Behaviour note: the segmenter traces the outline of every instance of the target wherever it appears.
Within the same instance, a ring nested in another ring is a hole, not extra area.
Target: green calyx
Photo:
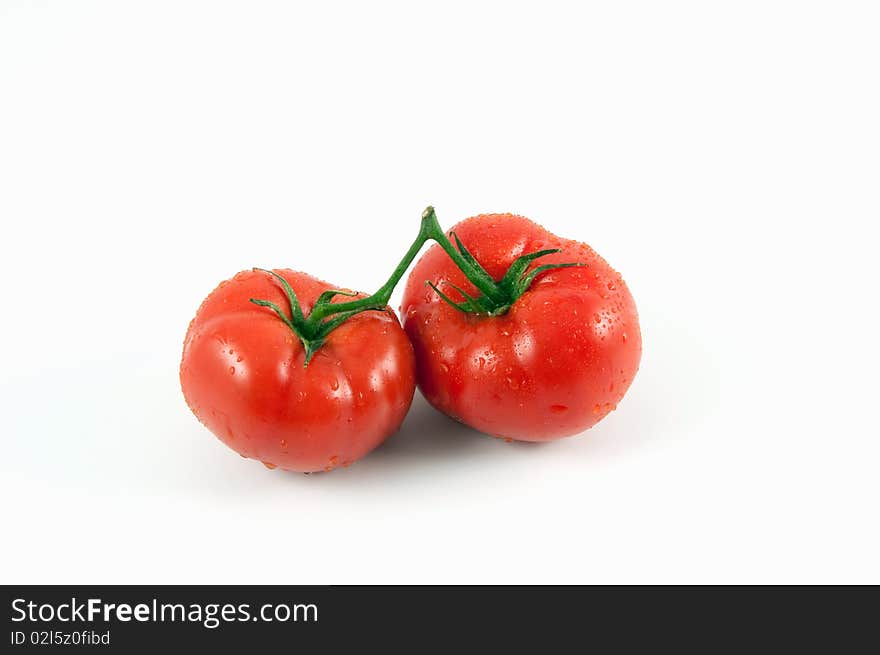
[[[345,302],[331,302],[338,296],[354,297],[358,294],[337,290],[327,290],[319,296],[308,316],[305,316],[295,292],[285,278],[275,272],[263,269],[255,269],[269,274],[278,280],[288,300],[289,314],[274,302],[260,299],[249,299],[256,305],[270,308],[301,341],[305,350],[305,367],[333,330],[353,316],[364,311],[385,310],[394,289],[425,243],[432,240],[438,243],[481,294],[473,297],[457,286],[447,283],[462,296],[463,300],[455,302],[430,281],[426,282],[446,302],[462,312],[493,316],[502,315],[528,289],[538,275],[548,270],[583,265],[578,263],[548,264],[526,271],[531,263],[538,258],[560,251],[556,249],[543,250],[521,256],[513,262],[501,280],[496,282],[470,253],[454,232],[455,246],[448,239],[440,226],[433,208],[429,206],[423,213],[418,235],[385,284],[371,296]]]
[[[290,315],[286,314],[282,308],[270,301],[250,298],[250,302],[263,307],[269,307],[300,339],[305,349],[305,367],[309,363],[315,353],[323,344],[330,332],[356,313],[370,309],[384,309],[384,303],[377,306],[364,304],[362,308],[348,311],[327,311],[328,306],[337,306],[343,303],[332,304],[330,300],[339,295],[353,297],[357,294],[339,290],[324,291],[318,298],[309,316],[305,317],[295,292],[285,278],[273,271],[255,268],[257,270],[270,274],[279,281],[287,297],[290,308]]]
[[[583,266],[581,263],[569,263],[547,264],[528,270],[532,262],[544,256],[560,252],[560,249],[548,249],[522,255],[513,262],[500,280],[496,282],[485,270],[467,249],[456,234],[452,231],[451,235],[455,241],[455,246],[442,234],[435,239],[469,280],[482,293],[473,297],[455,284],[445,283],[459,293],[463,300],[455,301],[439,289],[437,285],[430,281],[426,282],[439,296],[443,301],[465,313],[493,316],[503,315],[530,286],[541,273],[554,269]],[[429,206],[424,212],[434,217],[435,224],[434,210]]]

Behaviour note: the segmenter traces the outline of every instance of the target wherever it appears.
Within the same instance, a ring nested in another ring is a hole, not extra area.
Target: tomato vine
[[[454,232],[449,233],[455,241],[455,246],[442,230],[433,207],[429,206],[423,211],[419,233],[386,282],[371,296],[343,302],[332,302],[338,295],[353,297],[358,294],[340,290],[330,290],[321,294],[306,317],[303,311],[300,302],[287,280],[272,271],[257,269],[273,276],[279,281],[290,305],[289,315],[277,304],[266,300],[250,298],[252,303],[269,308],[293,331],[303,344],[306,354],[304,362],[305,367],[334,329],[353,316],[364,311],[385,310],[394,289],[425,243],[432,240],[438,243],[467,278],[481,294],[472,296],[456,285],[448,284],[464,298],[456,302],[430,281],[425,281],[443,300],[462,312],[491,316],[503,315],[511,306],[532,284],[538,275],[548,270],[583,265],[579,263],[562,263],[539,266],[529,271],[530,264],[541,257],[558,252],[560,249],[548,249],[522,255],[513,262],[500,280],[496,281],[478,262]]]

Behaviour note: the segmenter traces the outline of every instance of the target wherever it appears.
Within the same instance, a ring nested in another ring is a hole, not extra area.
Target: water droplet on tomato
[[[229,373],[232,375],[236,374],[235,373],[235,367],[231,366],[230,368],[229,366]]]
[[[287,443],[286,439],[281,439],[279,442],[281,448],[285,448],[287,447]]]
[[[511,389],[515,390],[519,388],[520,384],[519,380],[517,378],[513,377],[508,377],[507,382]]]
[[[550,411],[553,413],[559,414],[564,412],[568,410],[568,406],[560,404],[555,404],[550,406]]]
[[[338,456],[336,455],[334,455],[330,457],[329,462],[330,465],[335,466],[338,460]]]
[[[236,360],[237,363],[239,363],[243,361],[243,357],[242,356],[238,356]]]
[[[338,380],[334,378],[330,382],[330,388],[335,391],[339,389],[339,384]]]
[[[263,461],[262,464],[268,469],[272,470],[276,468],[277,466],[271,462]]]
[[[445,363],[441,363],[440,366],[441,371],[445,374],[446,374],[449,372],[449,368]]]
[[[601,412],[601,407],[599,404],[595,404],[592,411],[593,415],[599,415]]]

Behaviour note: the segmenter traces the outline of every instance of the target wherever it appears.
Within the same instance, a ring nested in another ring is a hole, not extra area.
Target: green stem
[[[305,362],[306,366],[331,332],[349,318],[362,311],[375,310],[383,310],[387,305],[394,289],[425,243],[430,240],[445,239],[433,209],[429,207],[423,214],[419,232],[412,244],[387,281],[371,296],[352,301],[335,303],[330,302],[335,295],[352,295],[338,291],[329,291],[322,294],[316,302],[308,317],[298,320],[303,314],[298,301],[286,280],[280,279],[291,305],[291,318],[286,317],[277,306],[265,300],[251,299],[253,303],[273,309],[279,317],[299,338],[303,344],[306,353]],[[277,274],[267,271],[279,279]]]
[[[431,210],[429,218],[423,217],[418,235],[387,281],[375,293],[368,297],[353,301],[337,303],[315,304],[306,321],[307,326],[314,327],[321,323],[326,317],[344,312],[374,309],[383,309],[389,301],[394,289],[425,243],[433,238],[436,232],[443,234],[432,208],[428,208]]]

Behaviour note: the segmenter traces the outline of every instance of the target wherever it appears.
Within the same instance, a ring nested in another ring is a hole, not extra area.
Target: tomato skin
[[[415,386],[415,366],[412,348],[393,311],[365,311],[351,318],[334,330],[304,369],[305,351],[299,339],[270,309],[250,303],[249,298],[268,299],[288,311],[289,303],[277,281],[266,272],[245,271],[222,283],[203,302],[187,331],[180,369],[181,386],[187,403],[198,419],[224,443],[244,457],[258,459],[267,466],[302,472],[330,470],[363,457],[399,428],[411,404]],[[307,315],[320,293],[334,287],[301,272],[277,270],[293,287]]]
[[[557,237],[523,216],[491,214],[467,218],[452,229],[492,277],[498,281],[518,256],[544,249],[558,248],[562,251],[541,258],[531,266],[577,261],[587,266],[555,269],[542,273],[505,314],[496,317],[465,314],[445,303],[425,282],[429,280],[457,299],[457,295],[445,282],[454,283],[475,297],[479,293],[437,244],[423,255],[408,278],[401,308],[404,328],[415,348],[418,386],[432,406],[476,429],[495,436],[526,441],[547,441],[579,433],[593,426],[617,406],[635,377],[641,357],[641,337],[635,304],[623,280],[596,252],[582,243]]]

